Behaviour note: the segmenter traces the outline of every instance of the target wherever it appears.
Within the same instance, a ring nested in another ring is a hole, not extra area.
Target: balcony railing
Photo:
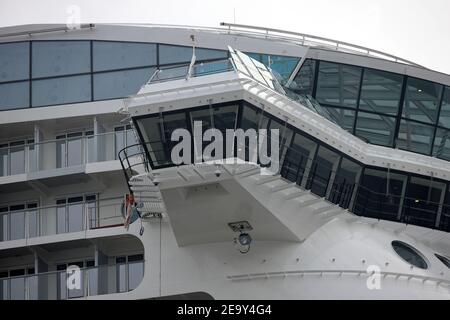
[[[6,241],[23,239],[89,230],[117,226],[123,224],[122,208],[123,204],[123,198],[107,198],[107,199],[84,201],[25,209],[0,213],[0,241]]]
[[[93,135],[86,134],[74,136],[68,135],[68,137],[36,143],[25,143],[17,145],[0,148],[0,177],[46,170],[79,166],[88,163],[116,160],[118,151],[122,148],[136,143],[132,130],[111,132]]]
[[[77,275],[69,273],[65,270],[41,273],[36,274],[6,278],[0,278],[0,300],[62,300],[80,298],[91,296],[127,292],[133,290],[139,285],[143,278],[144,272],[144,261],[138,261],[111,265],[104,265],[80,269],[80,278],[73,282],[75,288],[67,285],[68,279],[72,279]],[[79,286],[75,285],[79,282]]]

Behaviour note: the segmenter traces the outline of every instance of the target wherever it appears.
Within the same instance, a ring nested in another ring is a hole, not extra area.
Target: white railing
[[[285,271],[261,273],[256,273],[246,274],[227,276],[227,279],[234,281],[241,281],[273,278],[276,277],[281,277],[285,278],[289,276],[294,277],[303,277],[308,275],[315,276],[333,275],[340,277],[344,275],[351,275],[360,277],[364,276],[368,277],[374,275],[376,272],[367,272],[367,270],[350,270],[342,269],[328,270],[307,270]],[[444,285],[450,287],[450,280],[439,278],[422,275],[394,272],[380,271],[380,276],[385,279],[389,277],[398,280],[408,280],[414,279],[422,281],[423,283],[430,282],[434,283],[437,285]]]

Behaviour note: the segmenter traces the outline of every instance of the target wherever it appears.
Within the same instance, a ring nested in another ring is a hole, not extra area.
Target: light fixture
[[[249,246],[251,244],[252,240],[251,236],[247,233],[241,233],[238,238],[239,243],[243,246]]]
[[[233,232],[239,232],[238,236],[234,238],[233,242],[237,248],[238,251],[243,254],[248,253],[250,249],[251,241],[252,243],[252,238],[248,232],[249,231],[253,230],[253,228],[248,221],[239,221],[237,222],[233,222],[228,224],[230,228],[231,228]]]

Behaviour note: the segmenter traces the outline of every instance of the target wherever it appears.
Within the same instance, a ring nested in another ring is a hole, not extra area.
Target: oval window
[[[438,254],[435,254],[436,257],[444,264],[449,268],[450,268],[450,259],[446,257],[442,256]]]
[[[392,243],[392,247],[401,258],[410,264],[416,267],[423,269],[427,269],[429,267],[428,266],[425,260],[421,254],[415,249],[411,246],[403,242],[399,241],[393,241]]]

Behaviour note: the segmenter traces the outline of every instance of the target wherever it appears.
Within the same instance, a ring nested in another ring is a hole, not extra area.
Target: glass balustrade
[[[50,140],[36,143],[32,140],[17,142],[6,144],[0,144],[0,177],[33,172],[63,168],[74,167],[90,163],[116,160],[118,152],[123,148],[136,143],[133,131],[129,129],[122,132],[111,132],[95,135],[91,133],[77,133],[58,136],[55,140]]]
[[[144,274],[144,260],[136,261],[111,265],[102,265],[94,267],[80,268],[80,276],[79,281],[70,282],[78,275],[66,270],[49,272],[5,278],[0,278],[0,300],[62,300],[80,298],[91,296],[128,292],[134,290],[142,281]],[[71,284],[80,283],[72,288]]]
[[[7,241],[24,239],[58,234],[118,226],[123,224],[123,218],[122,214],[123,198],[112,198],[97,200],[91,196],[86,196],[84,201],[82,201],[83,197],[78,197],[70,198],[64,202],[58,200],[56,205],[39,207],[33,206],[16,210],[11,206],[9,211],[0,212],[0,241]]]

